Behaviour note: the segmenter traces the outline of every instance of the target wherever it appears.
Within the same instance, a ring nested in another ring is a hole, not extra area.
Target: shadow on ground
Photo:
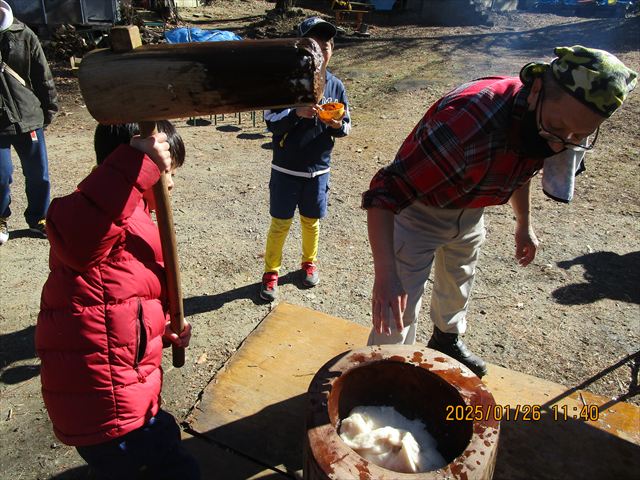
[[[24,365],[6,368],[13,363],[36,358],[36,355],[34,342],[35,326],[30,326],[21,330],[6,334],[0,335],[0,366],[3,370],[0,374],[0,382],[6,384],[16,384],[30,379],[38,375],[40,370],[39,365]]]
[[[581,305],[591,303],[606,298],[631,303],[640,304],[640,251],[622,255],[612,252],[596,252],[577,257],[573,260],[558,262],[560,268],[567,270],[577,265],[581,265],[585,269],[584,276],[585,282],[572,284],[557,289],[551,294],[559,303],[567,305]]]
[[[549,412],[543,412],[537,421],[515,419],[516,413],[512,408],[509,421],[502,420],[494,480],[547,479],[567,478],[567,473],[572,472],[572,478],[578,478],[598,480],[605,478],[628,478],[631,473],[640,469],[640,447],[570,416],[566,419]],[[307,405],[306,395],[300,395],[267,407],[254,414],[201,434],[211,443],[210,447],[224,448],[248,460],[241,462],[242,470],[236,474],[229,468],[227,478],[232,480],[250,477],[261,472],[266,466],[280,470],[289,478],[300,478],[295,474],[303,468],[303,443]],[[200,457],[205,462],[203,473],[213,474],[216,467],[210,464],[211,457],[206,458]],[[185,445],[192,451],[194,442],[202,442],[201,437],[186,440]],[[201,444],[198,449],[203,452]]]
[[[189,316],[217,310],[224,306],[227,303],[242,299],[248,299],[257,305],[262,305],[268,303],[260,298],[259,292],[261,283],[257,282],[214,295],[202,295],[186,298],[183,300],[185,316]],[[288,284],[292,284],[300,289],[307,289],[302,283],[302,278],[299,271],[289,272],[283,276],[279,277],[278,281],[279,287]]]
[[[602,49],[607,49],[619,52],[636,52],[640,30],[640,16],[627,19],[596,19],[552,25],[520,31],[492,31],[454,35],[426,35],[422,37],[404,37],[400,36],[382,37],[374,37],[364,40],[348,39],[338,43],[343,48],[349,49],[350,45],[357,45],[366,40],[368,49],[361,51],[364,58],[374,61],[388,57],[390,49],[397,50],[414,49],[423,44],[431,44],[430,49],[439,53],[444,58],[454,58],[462,51],[468,54],[475,52],[484,54],[488,51],[508,49],[515,55],[524,55],[533,58],[549,58],[553,48],[559,45],[571,45],[588,43]]]

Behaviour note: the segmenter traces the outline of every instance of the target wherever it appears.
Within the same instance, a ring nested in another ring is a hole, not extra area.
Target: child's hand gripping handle
[[[160,235],[166,276],[170,320],[172,330],[178,335],[184,330],[185,326],[178,257],[172,210],[168,193],[166,175],[162,174],[159,181],[153,187],[156,204],[156,218]],[[185,361],[185,349],[172,344],[173,367],[179,368],[183,366]],[[139,122],[140,135],[145,138],[157,132],[155,122]]]

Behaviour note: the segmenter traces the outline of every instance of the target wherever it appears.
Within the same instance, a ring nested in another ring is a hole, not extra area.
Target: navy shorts
[[[270,192],[270,215],[275,218],[283,219],[293,218],[297,206],[301,215],[310,218],[322,218],[326,216],[328,200],[330,174],[326,173],[312,178],[292,176],[272,169],[269,186]]]

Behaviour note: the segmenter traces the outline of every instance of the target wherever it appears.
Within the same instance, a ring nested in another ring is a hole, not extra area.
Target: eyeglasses
[[[542,123],[542,110],[544,91],[544,87],[541,87],[540,93],[538,97],[536,106],[538,134],[547,141],[560,144],[566,149],[576,151],[588,151],[594,148],[599,132],[599,127],[593,132],[584,138],[581,143],[573,143],[558,135],[547,130]]]

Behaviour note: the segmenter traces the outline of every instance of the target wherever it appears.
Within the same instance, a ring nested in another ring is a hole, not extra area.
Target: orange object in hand
[[[332,102],[321,105],[321,108],[318,112],[318,117],[322,120],[326,121],[335,120],[341,120],[345,113],[344,104],[337,102]]]

